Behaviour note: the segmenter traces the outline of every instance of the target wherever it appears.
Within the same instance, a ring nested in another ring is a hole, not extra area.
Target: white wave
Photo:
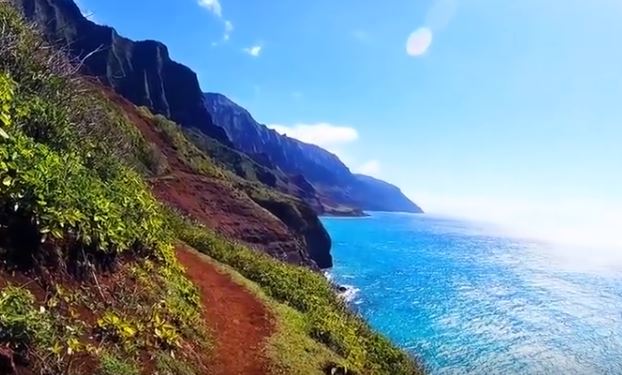
[[[360,289],[355,287],[351,285],[342,285],[339,287],[345,288],[345,290],[339,293],[339,296],[344,299],[345,302],[350,303],[355,302],[356,305],[355,299],[356,300],[360,291]]]
[[[326,278],[329,282],[332,282],[333,280],[333,276],[330,271],[324,271],[323,273]]]

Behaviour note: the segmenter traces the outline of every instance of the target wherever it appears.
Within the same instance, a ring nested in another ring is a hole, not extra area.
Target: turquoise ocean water
[[[461,221],[424,215],[374,213],[370,218],[323,218],[324,222],[333,239],[335,266],[329,273],[337,283],[350,286],[349,296],[351,303],[372,325],[408,351],[420,357],[432,374],[622,374],[622,270],[614,266],[601,265],[592,267],[564,256],[564,250],[542,243],[505,237],[483,227]]]

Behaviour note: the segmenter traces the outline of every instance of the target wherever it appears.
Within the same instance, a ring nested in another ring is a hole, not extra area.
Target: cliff
[[[156,41],[133,41],[121,36],[111,27],[98,25],[85,18],[72,0],[16,0],[16,4],[21,7],[26,17],[41,26],[48,37],[60,46],[66,46],[70,55],[79,60],[83,60],[82,70],[85,74],[97,77],[104,83],[138,106],[146,106],[154,112],[165,116],[186,127],[194,127],[225,144],[230,143],[222,129],[213,125],[209,114],[203,106],[202,94],[196,74],[189,68],[172,60],[165,45]]]
[[[72,0],[13,0],[27,18],[37,23],[48,40],[64,48],[73,59],[80,61],[82,73],[96,78],[135,105],[142,106],[182,125],[186,134],[176,128],[174,137],[195,154],[193,161],[204,159],[221,169],[233,171],[241,180],[228,175],[224,177],[176,175],[165,184],[154,187],[155,191],[170,204],[204,222],[228,236],[254,246],[282,260],[322,268],[332,267],[330,238],[315,214],[309,214],[306,204],[319,206],[315,190],[296,179],[291,180],[281,172],[263,166],[233,148],[224,130],[214,125],[204,103],[204,99],[195,73],[189,68],[170,59],[166,46],[156,41],[132,41],[121,36],[111,27],[97,25],[84,17]],[[193,150],[195,146],[187,142],[186,135],[196,141],[201,149]],[[288,206],[289,215],[283,215],[284,206]],[[277,192],[261,193],[272,189],[277,190],[286,195]],[[304,202],[290,196],[300,197]],[[235,181],[235,186],[231,187],[231,181]]]
[[[324,206],[328,207],[323,213],[331,213],[330,207],[343,206],[365,210],[382,211],[395,211],[421,213],[421,209],[403,194],[400,189],[388,183],[371,177],[353,174],[345,164],[335,155],[315,145],[305,143],[278,133],[264,125],[257,122],[248,111],[221,94],[208,93],[204,95],[206,107],[210,113],[215,124],[224,128],[235,147],[261,162],[276,166],[288,175],[304,175],[318,192]]]

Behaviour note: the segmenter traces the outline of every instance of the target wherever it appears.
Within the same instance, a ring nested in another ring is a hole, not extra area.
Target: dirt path
[[[209,374],[236,375],[263,375],[268,373],[268,361],[263,354],[263,349],[266,341],[270,336],[274,329],[272,317],[263,304],[242,287],[237,284],[227,275],[219,272],[214,266],[204,259],[194,250],[181,247],[177,249],[177,255],[179,260],[185,267],[189,276],[200,290],[205,317],[214,337],[215,350]]]

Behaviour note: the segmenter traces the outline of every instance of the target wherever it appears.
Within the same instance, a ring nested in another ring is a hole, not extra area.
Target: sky
[[[156,39],[168,44],[172,58],[196,70],[204,91],[223,93],[248,109],[257,120],[287,134],[324,147],[340,156],[353,171],[366,173],[394,183],[428,212],[498,223],[511,232],[569,243],[611,248],[622,253],[622,157],[622,2],[618,0],[393,0],[389,2],[350,0],[265,0],[80,0],[80,6],[93,20],[116,27],[121,34],[136,39]]]

